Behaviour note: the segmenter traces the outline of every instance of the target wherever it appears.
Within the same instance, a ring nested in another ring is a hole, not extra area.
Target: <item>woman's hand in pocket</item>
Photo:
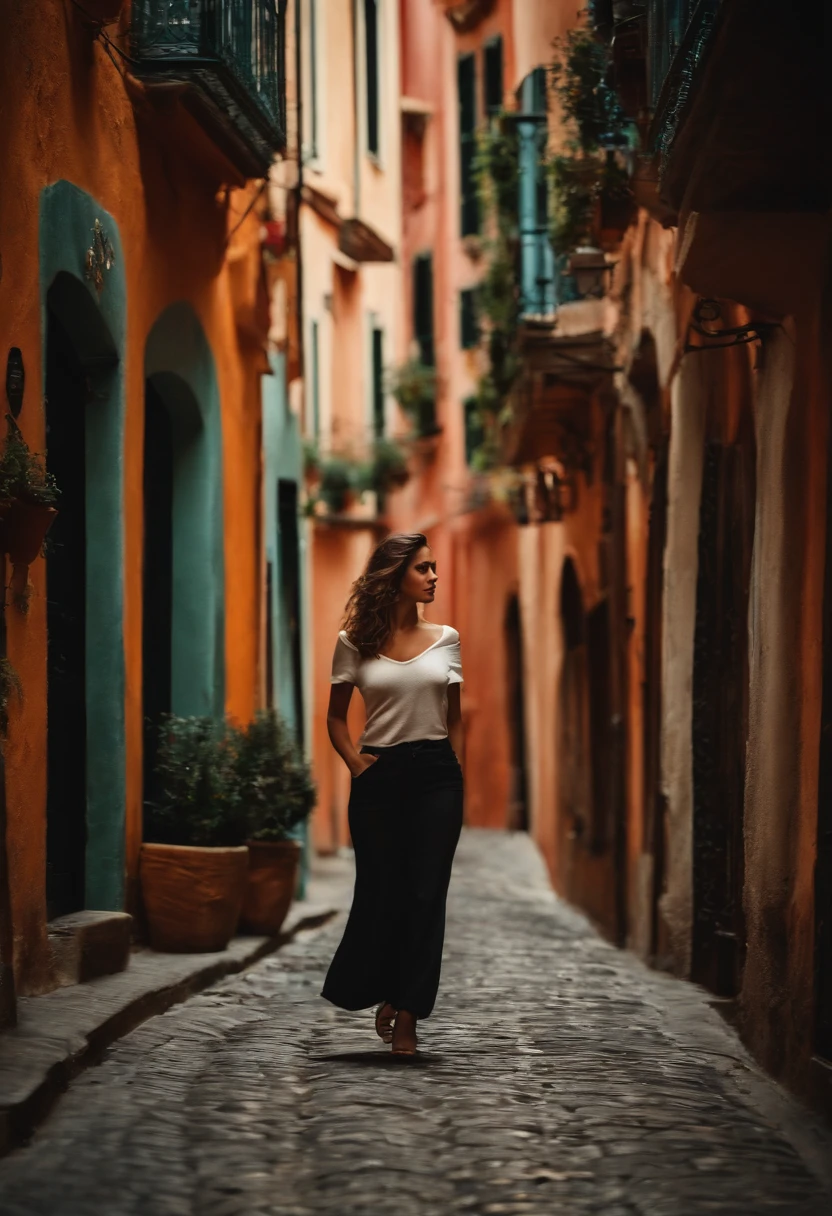
[[[370,753],[359,753],[358,757],[359,765],[351,769],[353,779],[358,779],[370,768],[378,761],[378,757]]]

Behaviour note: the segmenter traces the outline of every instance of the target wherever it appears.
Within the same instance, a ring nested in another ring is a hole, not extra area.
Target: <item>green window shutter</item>
[[[379,130],[379,56],[378,33],[378,0],[364,0],[365,24],[367,147],[371,154],[378,155],[380,149]]]
[[[310,387],[312,422],[312,434],[316,442],[320,436],[320,379],[319,356],[319,329],[318,322],[313,320],[311,324],[310,377]]]
[[[461,236],[479,233],[480,226],[479,201],[477,194],[474,166],[476,147],[476,59],[472,53],[458,57],[458,86],[460,145]]]
[[[433,304],[433,275],[432,254],[420,254],[414,259],[413,270],[414,312],[414,336],[419,347],[420,360],[424,364],[431,367],[435,365]]]
[[[484,78],[485,110],[488,115],[499,112],[503,106],[503,39],[498,36],[486,42],[484,49]]]
[[[372,399],[373,433],[376,438],[380,438],[384,435],[385,427],[384,375],[383,366],[383,331],[378,328],[373,328],[372,333]]]
[[[479,345],[480,336],[477,312],[477,293],[475,288],[461,290],[460,295],[460,345],[462,349],[473,349]]]
[[[467,464],[471,464],[474,454],[484,441],[485,436],[476,397],[469,397],[463,403],[465,443],[465,452]]]

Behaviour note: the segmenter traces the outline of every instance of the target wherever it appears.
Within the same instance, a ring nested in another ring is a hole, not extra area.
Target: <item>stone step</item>
[[[129,962],[132,925],[132,916],[123,912],[85,910],[56,918],[48,924],[48,935],[52,953],[55,981],[58,987],[70,986],[124,970]]]

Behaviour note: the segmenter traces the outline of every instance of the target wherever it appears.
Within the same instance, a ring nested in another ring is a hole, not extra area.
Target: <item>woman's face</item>
[[[437,579],[437,571],[436,562],[431,549],[427,546],[422,546],[411,559],[404,576],[401,587],[401,595],[411,599],[418,603],[433,603],[435,596],[435,590]]]

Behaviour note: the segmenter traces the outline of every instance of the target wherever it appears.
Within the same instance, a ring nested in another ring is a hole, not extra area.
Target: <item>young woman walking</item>
[[[326,978],[322,995],[340,1008],[355,1010],[378,1004],[375,1031],[399,1055],[414,1055],[417,1046],[416,1021],[431,1014],[438,989],[444,934],[446,897],[463,815],[460,691],[462,678],[458,632],[424,620],[418,606],[434,603],[438,567],[424,535],[398,533],[378,545],[353,588],[333,658],[332,685],[327,721],[330,741],[353,775],[348,816],[356,863],[355,895],[345,931]],[[347,713],[354,687],[359,688],[366,706],[366,726],[357,751],[348,733]]]

